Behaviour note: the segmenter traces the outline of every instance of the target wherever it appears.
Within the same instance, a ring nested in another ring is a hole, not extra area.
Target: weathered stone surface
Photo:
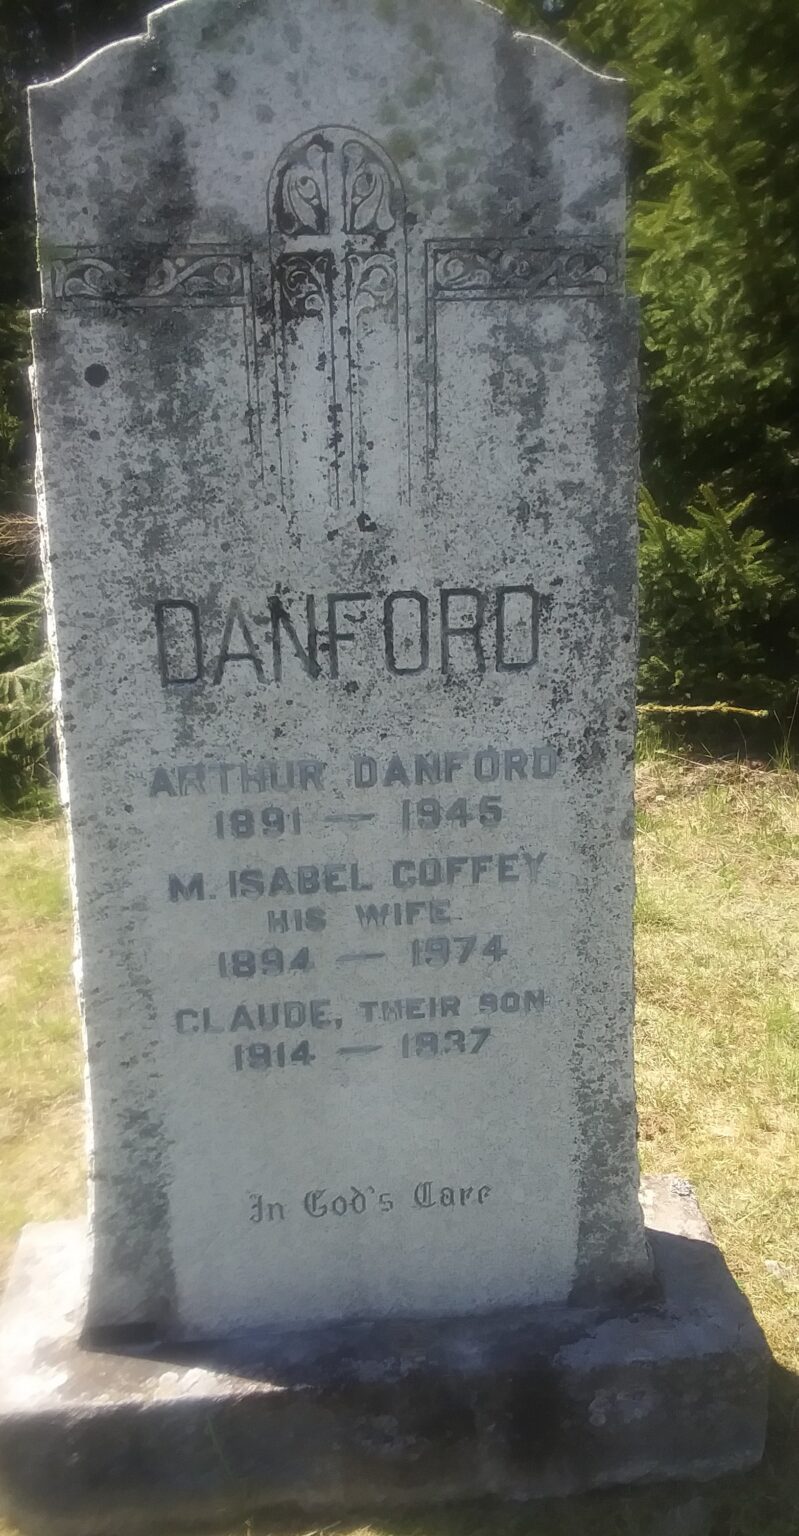
[[[623,290],[623,90],[470,0],[292,0],[179,0],[150,18],[147,35],[113,45],[30,97],[43,289],[34,323],[42,520],[79,932],[78,974],[87,1041],[93,1143],[89,1238],[68,1226],[27,1229],[0,1319],[0,1475],[13,1517],[52,1536],[91,1536],[288,1506],[314,1511],[484,1495],[521,1498],[654,1477],[703,1476],[756,1461],[762,1445],[765,1346],[685,1187],[653,1185],[639,1206],[631,1052],[632,756],[635,642],[635,311]]]
[[[46,543],[77,903],[93,1131],[89,1326],[187,1339],[345,1318],[430,1317],[637,1293],[651,1278],[638,1201],[631,1047],[631,877],[635,550],[635,318],[622,286],[624,89],[600,77],[471,0],[295,0],[180,0],[151,16],[147,35],[108,47],[63,78],[30,92],[44,301],[34,323]]]
[[[703,1479],[755,1463],[762,1453],[767,1365],[766,1345],[683,1180],[647,1180],[644,1201],[661,1298],[629,1313],[564,1306],[512,1311],[492,1318],[338,1325],[300,1333],[273,1329],[226,1346],[120,1354],[89,1352],[78,1346],[84,1244],[79,1230],[67,1224],[27,1228],[0,1318],[0,1474],[11,1514],[27,1529],[51,1536],[123,1536],[134,1530],[162,1531],[172,1518],[201,1523],[286,1506],[325,1517],[359,1504],[366,1511],[422,1500],[429,1502],[486,1494],[515,1499],[673,1476]]]

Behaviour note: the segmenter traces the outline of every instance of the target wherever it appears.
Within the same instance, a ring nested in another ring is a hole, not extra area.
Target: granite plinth
[[[485,1496],[521,1500],[611,1485],[677,1477],[704,1479],[756,1463],[763,1451],[768,1353],[762,1334],[715,1245],[688,1184],[663,1178],[645,1182],[644,1201],[660,1297],[624,1314],[585,1308],[538,1308],[477,1318],[331,1326],[299,1332],[270,1332],[201,1348],[88,1348],[79,1342],[83,1235],[78,1224],[31,1225],[23,1234],[3,1308],[0,1371],[0,1473],[5,1509],[24,1529],[54,1536],[99,1536],[160,1529],[166,1521],[214,1522],[262,1509],[325,1513]]]

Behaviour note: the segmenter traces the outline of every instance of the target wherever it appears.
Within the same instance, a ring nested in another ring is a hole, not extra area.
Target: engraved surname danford
[[[440,586],[431,598],[419,590],[398,590],[383,594],[366,590],[330,592],[319,598],[310,593],[290,603],[277,593],[246,609],[238,597],[230,600],[220,632],[205,615],[206,605],[186,596],[160,598],[153,608],[157,660],[163,686],[223,682],[230,667],[260,682],[283,680],[284,668],[298,669],[313,679],[337,679],[348,671],[352,644],[367,635],[369,664],[381,665],[393,676],[412,676],[436,669],[446,676],[455,673],[519,673],[537,664],[541,598],[531,582],[483,588],[475,586]]]
[[[555,773],[557,761],[555,749],[548,745],[531,749],[509,748],[500,751],[489,745],[469,753],[459,750],[419,753],[409,756],[393,753],[384,760],[363,752],[353,757],[353,782],[356,788],[371,788],[378,784],[382,787],[453,783],[460,777],[472,777],[479,783],[551,778]]]

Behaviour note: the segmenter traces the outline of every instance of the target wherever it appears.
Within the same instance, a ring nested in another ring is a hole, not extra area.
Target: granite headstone
[[[635,660],[636,317],[623,283],[625,90],[471,0],[295,0],[179,0],[150,17],[146,35],[112,45],[30,96],[43,298],[34,323],[42,514],[79,941],[78,973],[88,1060],[92,1142],[86,1336],[95,1343],[172,1345],[339,1325],[532,1315],[531,1310],[654,1304],[658,1288],[640,1202],[632,1060],[632,788]]]
[[[649,1272],[638,1195],[632,1067],[631,869],[635,550],[635,317],[622,288],[624,91],[549,46],[515,37],[482,5],[220,5],[191,0],[155,14],[147,38],[109,48],[64,80],[31,91],[44,304],[35,321],[36,368],[65,774],[74,861],[92,1108],[92,1324],[149,1324],[174,1336],[212,1336],[260,1323],[471,1312],[640,1282]]]

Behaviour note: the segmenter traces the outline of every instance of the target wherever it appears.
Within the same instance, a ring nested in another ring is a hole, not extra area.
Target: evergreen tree
[[[730,538],[740,541],[748,529],[762,529],[770,542],[768,559],[783,575],[765,610],[755,605],[734,615],[720,592],[717,621],[748,630],[737,673],[717,678],[706,642],[707,605],[697,605],[687,631],[685,607],[672,615],[694,653],[691,672],[696,682],[705,664],[705,694],[726,685],[728,698],[750,690],[749,655],[763,658],[773,685],[768,694],[788,707],[799,683],[799,74],[799,7],[776,0],[751,0],[724,7],[711,0],[507,0],[506,8],[519,25],[551,35],[583,61],[627,78],[631,93],[631,279],[642,298],[643,363],[642,460],[645,482],[661,513],[674,522],[698,592],[707,576],[694,535],[696,507],[708,507],[704,487],[727,509],[747,508],[730,526]],[[660,694],[679,694],[686,674],[669,651],[671,627],[664,621],[669,579],[648,548],[643,594],[644,640],[655,603],[664,655]]]

